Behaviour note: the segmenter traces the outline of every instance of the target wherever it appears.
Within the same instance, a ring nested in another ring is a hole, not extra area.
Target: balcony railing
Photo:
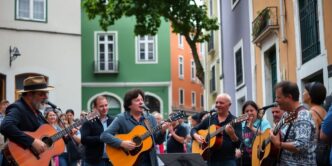
[[[117,61],[94,61],[94,72],[97,73],[102,73],[100,74],[106,73],[104,74],[111,73],[118,73],[119,71],[118,72],[119,62]]]
[[[263,10],[262,10],[252,23],[252,28],[253,42],[259,46],[263,39],[264,40],[267,35],[271,33],[275,30],[279,28],[278,22],[278,18],[277,7],[267,7]]]

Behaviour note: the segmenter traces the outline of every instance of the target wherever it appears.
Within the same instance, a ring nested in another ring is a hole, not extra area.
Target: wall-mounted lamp
[[[9,60],[10,62],[9,63],[11,68],[11,66],[12,61],[14,61],[17,57],[21,55],[17,47],[13,47],[13,49],[10,45],[9,54],[10,52],[10,56]]]

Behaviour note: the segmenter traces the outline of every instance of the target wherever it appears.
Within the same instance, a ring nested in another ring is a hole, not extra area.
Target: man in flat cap
[[[42,141],[40,139],[34,138],[26,134],[27,131],[31,132],[35,131],[43,124],[47,123],[42,114],[39,110],[43,104],[48,98],[48,92],[55,88],[48,85],[44,77],[45,76],[35,76],[26,78],[23,83],[24,88],[18,92],[21,93],[21,98],[14,103],[8,106],[6,110],[6,115],[1,125],[0,130],[3,135],[11,141],[17,144],[21,147],[25,149],[30,149],[34,151],[39,154],[47,150],[47,145]],[[8,157],[4,149],[5,157],[7,158],[3,161],[2,165],[9,165]]]

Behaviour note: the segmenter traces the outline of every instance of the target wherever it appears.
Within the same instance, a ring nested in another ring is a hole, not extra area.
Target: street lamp
[[[13,49],[10,45],[9,54],[10,52],[10,56],[9,60],[10,62],[9,63],[11,68],[12,61],[14,61],[17,57],[21,55],[18,48],[17,47],[13,47]]]

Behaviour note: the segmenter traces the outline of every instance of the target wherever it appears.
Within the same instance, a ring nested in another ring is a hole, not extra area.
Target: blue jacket
[[[108,128],[108,129],[101,134],[101,140],[106,143],[113,147],[115,147],[119,148],[122,141],[120,139],[113,137],[117,134],[125,134],[129,133],[132,129],[138,125],[142,125],[145,126],[144,123],[143,119],[139,122],[138,122],[131,116],[129,112],[126,111],[117,115],[117,116],[112,123]],[[141,165],[149,165],[154,166],[158,165],[157,161],[157,157],[156,153],[155,148],[152,148],[148,153],[150,159],[150,163],[138,163]],[[165,137],[165,135],[159,131],[153,134],[154,145],[155,144],[160,144],[164,141]],[[146,116],[149,121],[151,125],[151,128],[154,128],[157,124],[157,123],[154,117],[150,115]],[[143,152],[142,154],[146,154],[147,153]]]

